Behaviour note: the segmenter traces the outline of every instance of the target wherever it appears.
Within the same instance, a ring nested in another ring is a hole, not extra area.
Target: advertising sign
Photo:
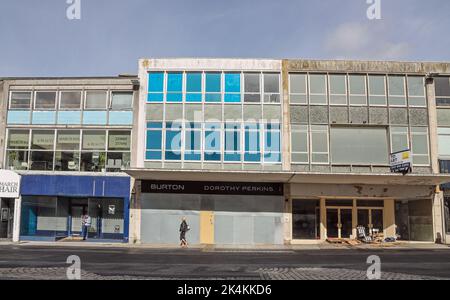
[[[390,166],[391,172],[396,173],[400,173],[405,174],[411,172],[412,172],[412,158],[411,151],[409,150],[405,150],[403,151],[395,152],[390,155]]]
[[[19,198],[20,192],[20,175],[12,171],[8,170],[0,170],[0,198]]]

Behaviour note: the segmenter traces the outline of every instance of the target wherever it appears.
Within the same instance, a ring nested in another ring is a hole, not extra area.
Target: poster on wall
[[[405,150],[393,153],[390,156],[390,168],[391,172],[396,173],[401,173],[405,175],[406,174],[412,172],[412,157],[411,152],[408,148],[408,150]]]

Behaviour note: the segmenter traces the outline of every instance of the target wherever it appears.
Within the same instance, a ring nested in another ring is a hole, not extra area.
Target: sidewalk
[[[229,252],[236,252],[281,251],[312,250],[333,250],[362,249],[367,250],[374,249],[391,249],[396,250],[400,249],[423,250],[450,249],[450,245],[446,245],[422,242],[401,242],[378,244],[362,244],[354,246],[339,244],[332,244],[324,242],[319,244],[289,245],[190,245],[186,250],[200,250],[206,252],[222,251]],[[9,245],[22,247],[33,246],[58,247],[97,248],[111,248],[134,249],[181,249],[178,245],[168,244],[138,244],[120,243],[98,242],[83,242],[79,241],[61,242],[27,241],[23,241],[16,243],[9,241],[0,241],[0,247]]]

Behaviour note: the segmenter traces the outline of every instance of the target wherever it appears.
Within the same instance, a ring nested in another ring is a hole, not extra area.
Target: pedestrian
[[[86,240],[88,236],[88,232],[91,225],[91,218],[85,211],[82,216],[82,234],[83,240]]]
[[[186,232],[190,230],[189,226],[186,221],[186,219],[187,218],[183,217],[181,222],[179,232],[180,230],[180,246],[183,247],[187,247],[188,245],[186,238]]]

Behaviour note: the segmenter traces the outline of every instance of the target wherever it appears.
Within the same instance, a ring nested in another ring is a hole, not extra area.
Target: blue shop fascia
[[[81,237],[82,227],[82,216],[88,214],[91,218],[91,224],[88,230],[88,241],[128,242],[129,232],[130,177],[118,175],[112,176],[53,175],[34,174],[22,174],[20,208],[20,225],[16,230],[20,230],[19,240],[57,241],[66,240],[76,240]]]

